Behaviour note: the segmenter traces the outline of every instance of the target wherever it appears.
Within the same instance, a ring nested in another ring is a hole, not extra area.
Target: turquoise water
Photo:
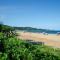
[[[39,33],[43,33],[44,32],[50,34],[57,34],[59,32],[60,32],[60,31],[55,31],[45,30],[22,30],[25,31],[30,32]]]
[[[39,29],[30,27],[15,27],[16,29],[25,31],[29,32],[40,33],[44,32],[50,34],[57,34],[59,31],[60,33],[60,31],[54,30],[43,29]]]

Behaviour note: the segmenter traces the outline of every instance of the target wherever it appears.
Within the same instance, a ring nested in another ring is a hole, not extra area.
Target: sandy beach
[[[40,33],[36,33],[28,32],[19,31],[17,32],[18,34],[18,38],[26,40],[31,40],[35,41],[42,42],[46,45],[54,47],[56,47],[60,48],[60,35],[52,34],[48,34],[48,35]]]

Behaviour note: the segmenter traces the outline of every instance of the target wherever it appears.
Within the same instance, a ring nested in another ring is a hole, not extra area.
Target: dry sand
[[[34,33],[28,32],[18,31],[20,32],[16,32],[20,35],[17,37],[25,40],[31,40],[40,42],[44,42],[45,45],[56,47],[60,48],[60,35],[52,34],[45,35],[41,33]]]

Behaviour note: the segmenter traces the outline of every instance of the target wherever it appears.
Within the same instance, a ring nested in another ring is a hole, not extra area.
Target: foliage
[[[5,48],[4,49],[3,53],[1,50],[0,53],[1,51],[0,55],[0,59],[3,60],[11,60],[9,59],[14,60],[60,60],[60,50],[59,49],[55,49],[42,45],[35,45],[27,43],[25,43],[27,42],[20,39],[15,38],[17,37],[11,37],[9,38],[5,40],[4,40],[3,44],[4,42],[3,46],[5,46],[1,48]]]
[[[54,48],[43,45],[39,44],[41,45],[37,45],[35,44],[29,43],[21,39],[17,39],[15,35],[14,37],[13,35],[10,37],[5,36],[5,33],[1,32],[0,33],[0,60],[60,60],[60,49],[56,49],[56,47],[54,50]],[[4,29],[5,29],[5,28],[4,27]]]
[[[9,30],[14,30],[14,28],[13,27],[1,24],[0,25],[0,30],[3,31],[1,30],[11,31]]]

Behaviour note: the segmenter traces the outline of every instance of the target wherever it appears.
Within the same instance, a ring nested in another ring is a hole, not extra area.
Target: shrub
[[[60,60],[60,49],[56,49],[43,45],[39,44],[41,45],[37,45],[35,44],[29,43],[20,39],[18,39],[15,37],[7,37],[9,38],[4,37],[4,34],[2,33],[0,33],[0,59],[3,60]]]

